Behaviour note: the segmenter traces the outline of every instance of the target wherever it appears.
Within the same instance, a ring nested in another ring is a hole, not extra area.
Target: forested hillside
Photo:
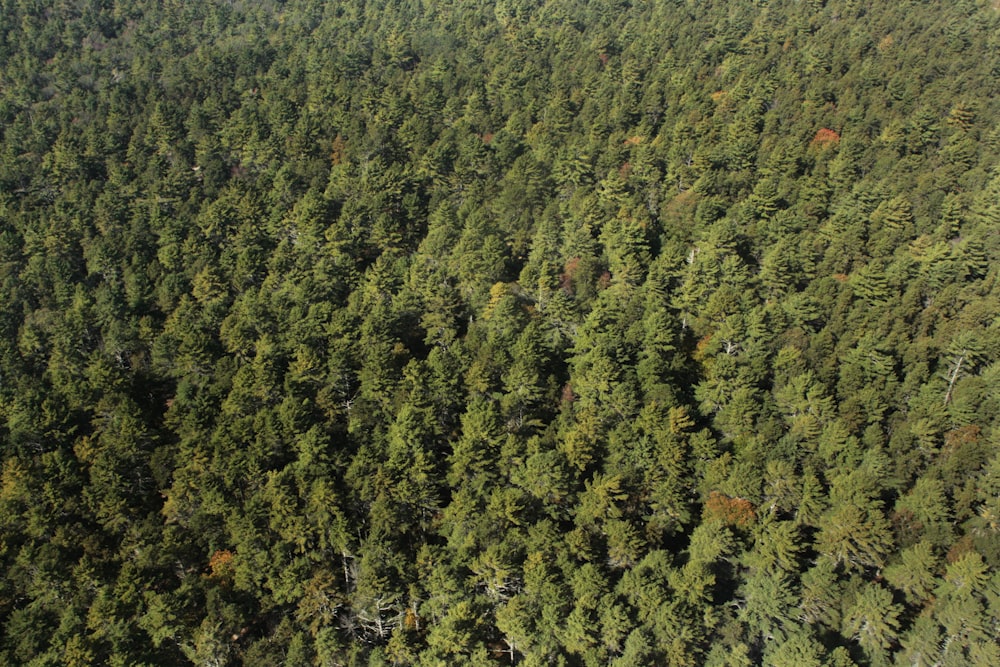
[[[1000,665],[1000,5],[996,1],[724,0],[375,1],[0,0],[0,663],[14,665],[485,665],[797,667]]]

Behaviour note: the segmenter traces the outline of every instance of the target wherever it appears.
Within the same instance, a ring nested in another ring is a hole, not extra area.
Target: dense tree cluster
[[[674,666],[1000,665],[1000,8],[992,1],[862,3],[855,0],[439,1],[0,0],[0,663],[28,665],[670,665]]]

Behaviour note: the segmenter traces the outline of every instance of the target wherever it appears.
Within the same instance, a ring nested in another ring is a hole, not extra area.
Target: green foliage
[[[0,664],[457,665],[995,665],[1000,547],[998,225],[1000,221],[1000,16],[994,3],[708,2],[173,2],[0,3]]]

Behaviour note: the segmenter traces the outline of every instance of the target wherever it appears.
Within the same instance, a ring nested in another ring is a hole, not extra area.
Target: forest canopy
[[[0,0],[0,662],[15,665],[482,665],[816,667],[1000,664],[1000,4],[991,0],[861,2],[857,0],[405,1]]]

